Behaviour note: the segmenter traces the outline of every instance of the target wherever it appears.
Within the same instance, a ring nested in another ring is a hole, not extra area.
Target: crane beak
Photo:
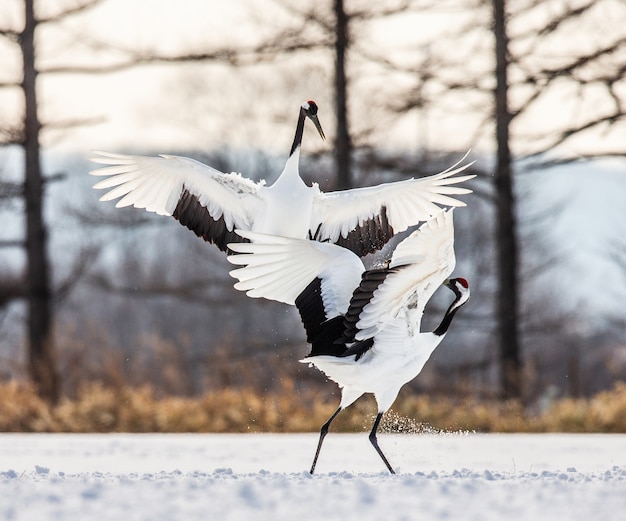
[[[312,115],[308,114],[309,118],[313,123],[318,131],[319,134],[322,139],[325,140],[325,135],[320,123],[317,115]]]

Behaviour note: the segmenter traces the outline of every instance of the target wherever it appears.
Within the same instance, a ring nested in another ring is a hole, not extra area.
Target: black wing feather
[[[218,219],[214,219],[209,213],[206,207],[201,204],[197,196],[192,193],[184,187],[176,207],[172,215],[176,219],[183,225],[208,242],[216,245],[220,250],[230,253],[227,247],[228,243],[248,241],[239,236],[232,230],[228,230],[223,216]]]
[[[361,282],[354,292],[348,310],[345,315],[344,320],[345,327],[342,342],[355,342],[355,336],[358,331],[357,324],[364,307],[369,303],[372,298],[374,293],[390,274],[397,272],[399,268],[388,268],[383,268],[365,271],[362,276]]]
[[[375,291],[385,280],[387,276],[400,270],[402,267],[369,270],[363,273],[360,284],[354,291],[348,310],[344,316],[337,316],[327,321],[321,294],[321,279],[315,278],[298,297],[295,302],[306,330],[307,340],[311,345],[311,351],[307,357],[326,355],[341,357],[356,355],[356,361],[374,345],[374,338],[369,338],[356,341],[355,336],[358,331],[357,324],[362,310],[372,298]]]
[[[321,295],[321,278],[315,278],[302,292],[295,300],[295,304],[300,314],[301,319],[304,325],[307,337],[307,341],[311,343],[316,336],[320,333],[321,326],[326,320],[326,316]]]
[[[321,293],[321,279],[316,277],[295,300],[295,304],[300,314],[307,336],[307,340],[311,345],[311,351],[308,356],[317,356],[321,355],[342,356],[346,349],[345,345],[336,344],[337,339],[341,338],[344,326],[342,316],[337,316],[327,321]]]
[[[388,221],[386,207],[382,206],[379,214],[367,220],[348,233],[347,237],[339,236],[336,244],[349,249],[360,257],[373,253],[381,249],[394,235],[394,231]]]

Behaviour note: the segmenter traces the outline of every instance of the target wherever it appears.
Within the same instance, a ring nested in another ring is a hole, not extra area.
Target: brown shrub
[[[12,381],[0,385],[0,432],[45,432],[50,431],[54,423],[49,406],[39,398],[33,389],[16,381]]]
[[[108,386],[98,383],[85,384],[74,397],[65,397],[54,407],[39,399],[31,387],[14,381],[0,384],[0,430],[6,432],[269,432],[316,432],[337,408],[338,396],[322,395],[316,390],[296,390],[293,382],[286,380],[279,391],[260,394],[250,389],[228,389],[208,392],[198,398],[174,396],[158,397],[151,387]],[[613,390],[601,393],[589,399],[564,399],[555,402],[550,409],[539,415],[530,415],[518,402],[488,402],[471,399],[456,399],[402,393],[380,427],[383,432],[438,432],[442,431],[513,432],[626,432],[626,384],[620,382]],[[376,410],[372,396],[358,401],[339,416],[333,426],[334,431],[352,432],[370,430]]]

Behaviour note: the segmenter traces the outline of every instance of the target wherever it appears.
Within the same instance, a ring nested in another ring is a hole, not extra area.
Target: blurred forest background
[[[302,101],[315,99],[328,141],[305,129],[301,176],[327,190],[370,185],[436,173],[458,160],[471,147],[474,194],[461,197],[468,206],[455,212],[457,275],[466,277],[472,285],[472,301],[460,314],[449,334],[407,393],[477,400],[515,400],[525,410],[544,411],[555,399],[589,397],[626,380],[626,238],[626,4],[620,0],[389,0],[373,3],[362,0],[163,1],[133,0],[3,0],[0,9],[0,382],[29,382],[41,399],[55,404],[95,383],[100,390],[143,386],[156,396],[194,397],[238,388],[261,395],[337,396],[333,384],[298,361],[308,350],[296,310],[276,303],[250,300],[233,289],[225,256],[169,218],[98,202],[87,158],[91,150],[192,156],[219,169],[273,182],[283,168]],[[423,326],[428,330],[448,305],[443,291],[431,301]]]

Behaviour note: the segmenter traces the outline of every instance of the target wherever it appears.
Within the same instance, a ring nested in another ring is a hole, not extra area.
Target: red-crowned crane
[[[99,199],[105,201],[121,198],[116,207],[134,206],[164,215],[171,215],[198,236],[226,251],[226,244],[242,240],[233,232],[234,228],[284,236],[335,243],[346,247],[361,256],[378,250],[394,235],[429,218],[443,206],[464,206],[463,202],[450,196],[470,193],[469,189],[453,186],[471,179],[473,175],[454,176],[472,164],[461,164],[465,158],[443,172],[427,177],[350,190],[322,193],[316,183],[308,187],[300,177],[298,166],[305,119],[309,118],[315,125],[322,139],[324,134],[317,115],[318,107],[312,100],[301,105],[294,139],[289,156],[280,177],[270,186],[255,182],[236,173],[226,174],[192,159],[170,155],[151,157],[96,152],[91,161],[109,166],[92,170],[91,175],[107,177],[93,186],[97,189],[111,189]]]
[[[312,350],[302,361],[321,370],[341,387],[341,401],[336,411],[322,427],[317,448],[310,472],[314,472],[324,439],[332,422],[338,414],[365,393],[373,393],[378,405],[378,412],[369,436],[370,441],[390,472],[395,471],[378,445],[376,433],[382,417],[395,400],[402,386],[417,376],[432,353],[444,337],[456,312],[467,302],[470,296],[469,283],[463,278],[448,279],[455,266],[453,214],[451,210],[439,212],[397,245],[389,262],[383,268],[366,270],[361,260],[351,251],[333,244],[261,234],[248,231],[236,231],[251,242],[228,245],[236,254],[228,256],[230,262],[241,267],[230,272],[238,281],[234,286],[252,297],[260,297],[297,305]],[[455,296],[440,323],[432,332],[420,332],[420,324],[425,306],[435,291],[442,284],[451,289]]]

